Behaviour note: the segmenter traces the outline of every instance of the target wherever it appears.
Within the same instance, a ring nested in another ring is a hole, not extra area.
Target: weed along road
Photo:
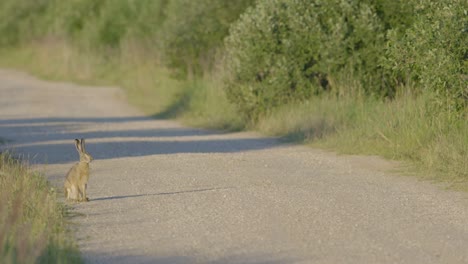
[[[89,202],[71,203],[71,220],[77,242],[86,261],[90,263],[468,263],[468,194],[443,189],[433,184],[394,174],[395,164],[375,157],[342,156],[306,147],[281,143],[275,139],[261,137],[251,133],[222,133],[185,127],[173,121],[150,119],[127,104],[121,91],[111,87],[85,87],[72,84],[41,81],[22,73],[0,70],[0,136],[9,140],[2,148],[9,148],[24,156],[62,192],[66,173],[79,159],[74,143],[74,138],[86,138],[86,150],[93,158],[87,192]]]

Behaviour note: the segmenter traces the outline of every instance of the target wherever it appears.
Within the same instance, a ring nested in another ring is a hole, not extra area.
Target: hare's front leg
[[[82,190],[83,197],[82,195],[82,201],[86,201],[85,202],[89,201],[89,199],[86,194],[86,192],[87,184],[83,184],[82,188],[83,192]]]
[[[80,186],[77,186],[77,199],[80,203],[81,202],[85,200],[84,197],[85,197],[84,194],[85,196],[84,190],[82,185],[78,185]]]

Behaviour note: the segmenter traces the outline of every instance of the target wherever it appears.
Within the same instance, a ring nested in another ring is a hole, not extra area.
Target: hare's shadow
[[[221,190],[233,189],[235,187],[219,187],[217,188],[211,188],[197,189],[180,191],[170,192],[163,192],[151,194],[139,194],[131,195],[113,196],[103,197],[92,199],[90,199],[90,202],[96,201],[111,200],[141,197],[152,196],[167,195],[171,195],[188,193],[203,192]]]

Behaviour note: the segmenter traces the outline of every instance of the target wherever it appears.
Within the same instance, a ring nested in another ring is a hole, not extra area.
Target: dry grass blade
[[[12,159],[9,154],[0,154],[0,188],[2,192],[0,197],[3,201],[0,205],[0,263],[81,263],[79,253],[72,240],[67,237],[67,232],[64,227],[63,211],[56,198],[56,194],[52,190],[43,176],[30,171],[26,165],[17,160]]]

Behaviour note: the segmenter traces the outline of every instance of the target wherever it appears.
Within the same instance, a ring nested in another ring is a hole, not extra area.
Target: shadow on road
[[[57,164],[73,162],[79,160],[73,142],[73,138],[87,138],[87,151],[92,154],[95,159],[108,159],[154,155],[186,153],[228,153],[258,150],[276,147],[278,143],[277,139],[268,138],[236,137],[228,137],[224,134],[195,128],[169,127],[165,124],[158,127],[150,122],[167,122],[143,117],[111,117],[107,118],[48,118],[26,119],[14,119],[0,120],[0,137],[12,140],[1,148],[8,148],[18,155],[26,157],[34,164]],[[145,127],[139,130],[138,127]]]
[[[129,117],[112,117],[90,118],[36,118],[16,119],[12,119],[0,120],[0,126],[5,125],[30,125],[48,123],[71,123],[90,122],[99,123],[103,122],[110,123],[117,123],[139,121],[145,121],[150,119],[145,116],[131,116]]]
[[[203,259],[199,252],[189,252],[184,256],[180,256],[176,255],[172,256],[157,256],[151,257],[151,256],[125,255],[120,255],[116,252],[112,252],[110,255],[94,252],[85,253],[85,260],[89,258],[98,263],[112,263],[116,264],[123,263],[137,263],[144,264],[142,263],[161,264],[196,263],[201,263],[213,264],[217,263],[230,264],[238,263],[251,264],[282,264],[297,263],[305,260],[302,259],[287,257],[268,255],[261,253],[247,253],[229,256],[212,260],[205,260],[204,262],[200,262],[200,259]]]
[[[163,192],[151,194],[145,194],[131,195],[115,196],[103,197],[92,199],[91,198],[90,202],[94,201],[111,200],[141,197],[151,196],[170,195],[182,194],[191,193],[203,192],[221,190],[233,189],[235,187],[226,187],[220,188],[222,187],[218,188],[211,188],[199,189],[189,190],[170,192]]]

